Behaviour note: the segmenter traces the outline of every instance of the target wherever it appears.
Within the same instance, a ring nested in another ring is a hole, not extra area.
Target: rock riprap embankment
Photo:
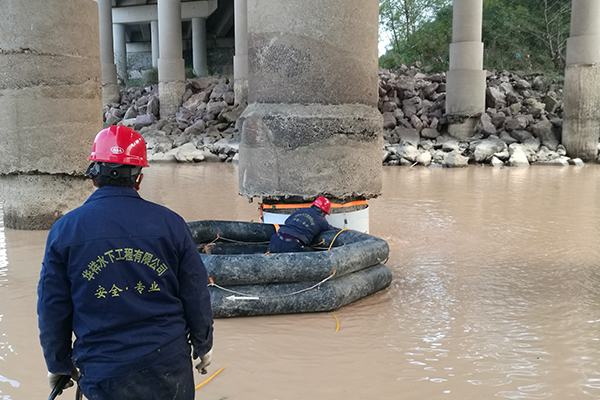
[[[453,120],[445,115],[445,101],[446,97],[445,74],[424,74],[417,68],[404,66],[393,72],[380,69],[379,108],[383,115],[384,125],[384,145],[382,161],[386,165],[417,165],[447,167],[459,167],[471,164],[489,164],[496,167],[507,166],[520,166],[533,164],[582,165],[581,161],[567,158],[565,148],[561,145],[562,117],[562,86],[542,75],[529,76],[522,73],[498,72],[489,71],[487,75],[486,112],[476,116],[477,123],[473,137],[468,140],[459,140],[447,135],[448,124],[462,121],[457,118]]]
[[[458,140],[448,135],[448,124],[462,121],[456,117],[452,119],[445,115],[445,74],[425,74],[416,66],[403,66],[394,71],[379,70],[379,109],[383,115],[384,141],[382,160],[383,165],[420,165],[434,167],[460,167],[472,164],[488,164],[495,167],[537,164],[566,165],[573,164],[582,165],[581,160],[568,158],[561,142],[562,120],[562,84],[543,75],[506,72],[487,72],[486,111],[474,117],[477,121],[474,136],[468,140]],[[187,80],[182,105],[175,116],[159,119],[158,94],[157,85],[130,89],[121,93],[121,102],[107,105],[104,109],[105,124],[125,124],[139,131],[147,142],[150,161],[200,162],[205,161],[228,162],[237,160],[239,137],[238,120],[245,106],[234,104],[233,83],[228,77],[210,77]]]
[[[238,152],[238,144],[236,123],[245,106],[234,105],[234,97],[233,86],[227,78],[207,77],[187,80],[182,105],[174,116],[158,120],[159,112],[158,85],[140,88],[133,88],[121,93],[121,102],[105,105],[104,110],[104,122],[109,125],[121,123],[130,126],[139,131],[147,142],[149,162],[159,161],[198,162],[205,161],[228,162],[233,161]]]

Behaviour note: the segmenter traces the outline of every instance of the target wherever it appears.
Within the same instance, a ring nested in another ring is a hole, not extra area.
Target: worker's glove
[[[212,358],[212,347],[206,354],[200,357],[200,362],[195,365],[195,368],[202,374],[207,374],[206,367],[207,367],[211,364]],[[194,346],[193,349],[193,359],[197,359],[199,357]]]
[[[48,384],[54,393],[54,389],[61,379],[65,378],[65,379],[69,378],[69,380],[59,391],[57,395],[59,396],[61,395],[63,390],[70,388],[73,384],[73,379],[70,379],[72,375],[53,374],[52,372],[48,372]]]
[[[63,377],[70,376],[71,375],[56,374],[49,372],[48,373],[48,378],[49,386],[51,389],[55,389],[54,388],[61,379]],[[63,388],[64,389],[72,387],[74,383],[72,379],[71,379],[67,382]]]
[[[71,388],[74,384],[74,380],[78,380],[79,376],[79,373],[76,367],[71,363],[71,375],[61,374],[55,374],[48,371],[48,381],[50,389],[54,389],[61,379],[62,378],[70,377],[70,378],[63,388],[64,389]],[[62,394],[62,389],[61,392]]]

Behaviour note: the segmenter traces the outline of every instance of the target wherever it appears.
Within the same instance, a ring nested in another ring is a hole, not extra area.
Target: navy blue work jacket
[[[71,358],[84,375],[92,377],[113,377],[134,372],[160,363],[161,359],[182,351],[190,351],[188,336],[201,355],[211,349],[213,323],[206,271],[187,225],[181,217],[165,207],[143,200],[133,188],[103,187],[95,191],[82,206],[68,213],[57,221],[49,232],[38,289],[38,311],[40,336],[48,371],[59,374],[70,374]],[[76,336],[72,345],[72,331]]]
[[[305,245],[309,245],[315,236],[322,231],[329,230],[340,230],[330,225],[322,214],[317,210],[311,207],[300,209],[291,214],[285,221],[284,225],[280,227],[279,232],[291,235],[297,238]]]

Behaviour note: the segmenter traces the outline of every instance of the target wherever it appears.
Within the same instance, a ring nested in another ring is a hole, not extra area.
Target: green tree
[[[532,69],[531,56],[532,51],[529,47],[529,43],[524,38],[523,31],[528,19],[528,9],[522,6],[519,1],[509,0],[484,0],[483,7],[482,40],[484,44],[484,68],[489,69],[528,70]]]
[[[571,0],[483,0],[483,13],[482,39],[484,43],[484,68],[490,69],[522,70],[532,72],[551,72],[559,74],[564,73],[566,41],[569,33]],[[415,61],[420,61],[438,71],[448,70],[448,50],[452,34],[452,5],[450,1],[436,0],[380,0],[380,31],[391,38],[387,54],[380,58],[381,67],[392,68],[402,63],[409,64]]]
[[[392,49],[392,51],[400,49],[421,26],[425,22],[433,20],[438,11],[451,2],[451,0],[380,0],[380,29],[383,35],[389,35]]]
[[[433,20],[422,23],[418,30],[410,35],[401,49],[402,53],[406,55],[406,65],[418,61],[425,67],[429,67],[432,71],[439,72],[448,70],[449,66],[449,47],[452,37],[452,6],[446,6],[437,12]]]
[[[483,40],[485,48],[484,67],[488,69],[502,69],[552,72],[562,74],[565,66],[565,52],[570,22],[570,0],[485,0],[483,11]]]
[[[571,0],[530,0],[526,1],[530,16],[529,23],[525,31],[531,42],[536,43],[543,48],[556,70],[563,71],[565,67],[565,62],[566,42],[569,35],[570,25]]]

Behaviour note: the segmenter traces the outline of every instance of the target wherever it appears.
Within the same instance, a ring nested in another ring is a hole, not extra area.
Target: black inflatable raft
[[[275,232],[275,225],[249,222],[205,220],[188,223],[205,265],[211,282],[209,287],[214,317],[230,317],[328,311],[332,311],[388,287],[392,278],[390,270],[383,264],[390,252],[386,240],[353,230],[326,231],[314,238],[313,245],[318,251],[311,252],[266,254],[270,238]]]

